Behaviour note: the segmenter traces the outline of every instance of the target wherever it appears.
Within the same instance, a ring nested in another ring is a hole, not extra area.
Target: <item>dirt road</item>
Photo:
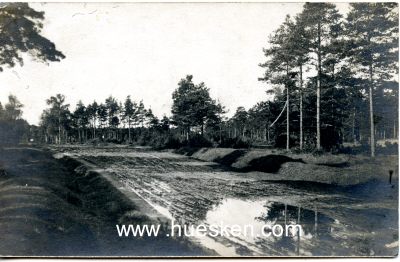
[[[265,237],[244,235],[239,236],[197,237],[192,239],[206,247],[214,250],[221,255],[229,256],[242,255],[319,255],[392,256],[398,253],[398,217],[397,213],[398,199],[398,188],[383,182],[377,182],[351,187],[340,187],[309,183],[279,183],[263,180],[262,173],[255,172],[239,173],[228,170],[212,162],[203,162],[188,157],[167,152],[159,152],[138,148],[85,148],[71,147],[57,149],[58,152],[83,159],[107,171],[111,175],[123,182],[125,187],[136,193],[166,217],[181,223],[210,226],[221,222],[225,224],[252,225],[257,229],[268,223],[273,224],[302,224],[302,236]]]

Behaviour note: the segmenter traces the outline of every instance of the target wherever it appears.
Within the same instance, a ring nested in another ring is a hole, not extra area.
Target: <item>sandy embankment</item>
[[[359,156],[339,154],[338,155],[326,154],[319,156],[315,156],[311,154],[301,154],[287,153],[281,150],[257,149],[252,149],[246,150],[242,149],[220,148],[202,148],[198,149],[179,149],[174,152],[183,154],[200,160],[219,163],[240,172],[262,172],[259,176],[266,180],[299,181],[304,181],[331,184],[346,186],[364,183],[373,180],[389,180],[389,173],[391,169],[393,173],[392,181],[397,181],[398,177],[398,156],[394,155],[388,156],[377,156],[374,160],[366,156]]]

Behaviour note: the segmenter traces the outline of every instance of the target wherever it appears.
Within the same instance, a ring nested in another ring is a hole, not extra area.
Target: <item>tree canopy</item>
[[[190,127],[200,127],[202,134],[204,131],[204,127],[209,123],[214,122],[219,120],[223,110],[222,106],[210,97],[209,90],[203,82],[197,85],[195,85],[192,81],[193,76],[189,75],[185,79],[181,79],[178,84],[178,88],[173,92],[172,119],[179,126],[190,131]]]
[[[17,64],[23,65],[23,58],[22,53],[28,53],[35,59],[42,62],[50,62],[59,61],[65,57],[61,51],[57,50],[55,44],[41,34],[41,31],[43,26],[42,21],[44,18],[44,12],[39,12],[29,7],[28,3],[2,3],[0,6],[0,69],[2,72],[5,66],[13,67]]]

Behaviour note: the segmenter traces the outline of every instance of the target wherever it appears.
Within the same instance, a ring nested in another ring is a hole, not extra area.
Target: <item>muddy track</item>
[[[274,239],[239,237],[220,237],[196,240],[208,247],[214,247],[217,252],[224,255],[339,255],[348,254],[365,256],[374,254],[385,255],[395,254],[396,249],[388,249],[384,246],[396,241],[397,217],[397,191],[384,185],[378,186],[346,188],[322,185],[274,183],[260,179],[260,175],[256,173],[241,173],[230,171],[212,162],[199,161],[185,156],[169,153],[127,148],[109,149],[63,149],[64,154],[80,158],[103,169],[116,178],[127,188],[131,190],[148,202],[163,215],[184,224],[210,224],[213,216],[222,210],[226,212],[224,216],[243,216],[247,211],[250,215],[252,208],[258,208],[249,223],[266,223],[265,221],[288,223],[302,222],[306,236],[298,241],[292,238]],[[371,198],[376,192],[381,192],[379,196]],[[237,209],[244,208],[243,212],[237,214]],[[271,218],[272,210],[277,213]],[[356,226],[353,221],[360,221]],[[285,220],[281,217],[285,212]]]

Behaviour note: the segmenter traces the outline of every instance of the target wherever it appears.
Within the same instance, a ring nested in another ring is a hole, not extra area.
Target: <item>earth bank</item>
[[[360,184],[375,180],[384,181],[389,181],[390,172],[392,172],[392,180],[394,184],[398,179],[398,155],[382,155],[378,156],[373,159],[367,156],[338,154],[339,155],[329,154],[319,155],[289,153],[282,150],[258,149],[205,148],[182,148],[174,151],[174,152],[188,156],[203,161],[219,163],[235,171],[242,172],[252,172],[250,171],[262,172],[259,177],[265,180],[288,181],[301,181],[321,183],[345,186]]]
[[[133,202],[95,170],[70,157],[65,157],[61,159],[54,159],[51,152],[36,148],[15,147],[11,148],[0,148],[0,256],[178,256],[191,256],[208,255],[212,253],[185,239],[177,239],[167,238],[164,233],[157,237],[137,237],[119,238],[116,231],[116,224],[157,224],[156,218],[147,216],[149,210],[142,210],[143,204]]]

